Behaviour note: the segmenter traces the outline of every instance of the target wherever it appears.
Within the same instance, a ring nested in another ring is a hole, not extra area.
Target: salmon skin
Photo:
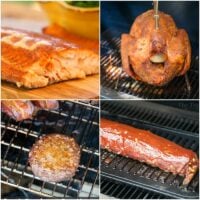
[[[76,45],[57,38],[38,33],[31,32],[17,29],[2,27],[1,32],[1,41],[2,53],[1,57],[2,75],[2,80],[14,83],[19,87],[32,88],[37,88],[42,87],[58,82],[67,80],[80,78],[84,78],[88,75],[99,74],[99,55],[95,53],[91,50],[85,49]]]
[[[178,145],[173,142],[161,137],[156,135],[151,132],[146,130],[142,130],[137,128],[117,122],[112,121],[105,119],[101,119],[100,131],[101,147],[117,154],[138,160],[146,163],[152,166],[157,167],[165,171],[180,175],[185,177],[183,182],[183,186],[189,184],[192,179],[197,171],[199,162],[196,153],[188,149],[186,149]]]

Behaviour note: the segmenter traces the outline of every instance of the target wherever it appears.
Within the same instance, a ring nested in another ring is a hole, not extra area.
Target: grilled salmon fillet
[[[56,134],[50,134],[43,136],[34,144],[29,153],[29,162],[32,170],[34,174],[40,178],[45,181],[59,182],[61,181],[68,180],[75,175],[75,173],[79,165],[80,157],[80,148],[73,138],[60,134],[54,133]]]
[[[67,80],[80,78],[84,78],[88,75],[98,74],[99,70],[99,55],[90,50],[84,48],[53,37],[38,33],[31,32],[12,28],[2,27],[1,32],[1,40],[2,54],[1,56],[2,72],[1,76],[3,80],[14,83],[19,87],[32,88],[37,88],[46,86],[53,83]]]

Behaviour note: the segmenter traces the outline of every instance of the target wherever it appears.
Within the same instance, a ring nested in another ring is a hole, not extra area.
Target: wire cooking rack
[[[2,113],[2,117],[1,128],[2,128],[1,143],[2,152],[1,157],[2,158],[1,181],[4,184],[36,194],[42,197],[73,198],[99,198],[99,129],[99,106],[97,101],[59,101],[60,107],[58,111],[40,110],[32,120],[25,120],[21,122],[17,122]],[[55,132],[72,136],[79,143],[81,150],[81,160],[75,176],[68,181],[63,181],[58,183],[52,182],[45,182],[34,176],[27,161],[30,148],[41,135]]]

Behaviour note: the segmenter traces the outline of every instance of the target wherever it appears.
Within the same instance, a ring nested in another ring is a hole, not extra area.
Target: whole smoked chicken
[[[159,27],[160,28],[156,29],[154,16],[154,10],[150,10],[137,17],[132,26],[129,34],[122,34],[121,39],[121,50],[122,66],[125,72],[132,77],[137,80],[142,81],[149,84],[157,86],[162,86],[166,84],[170,81],[177,76],[183,75],[187,72],[190,67],[191,57],[191,47],[189,39],[187,32],[183,29],[178,29],[172,17],[162,12],[158,12],[159,18]]]

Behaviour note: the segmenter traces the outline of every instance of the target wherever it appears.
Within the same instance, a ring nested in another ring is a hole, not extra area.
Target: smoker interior
[[[105,194],[103,195],[107,195],[120,199],[167,199],[171,199],[171,197],[153,192],[152,191],[143,189],[136,186],[131,186],[125,183],[120,183],[122,182],[115,181],[105,178],[101,178],[101,193]]]
[[[135,197],[133,193],[127,193],[126,198],[137,198],[138,192],[140,191],[142,198],[148,198],[148,195],[145,197],[145,193],[150,195],[154,194],[156,199],[160,197],[171,198],[192,198],[197,199],[199,196],[199,171],[187,187],[182,186],[183,177],[164,171],[133,159],[114,154],[104,149],[101,149],[101,176],[103,177],[101,180],[101,193],[111,196],[122,195],[117,193],[123,193],[125,195],[120,189],[115,191],[115,195],[110,187],[114,187],[109,183],[105,186],[105,182],[112,182],[120,185],[117,187],[121,188],[123,184],[125,188],[131,188],[130,190],[135,192]],[[113,120],[128,124],[138,128],[149,130],[158,135],[168,139],[186,148],[188,148],[199,154],[199,127],[198,122],[199,118],[198,113],[184,109],[184,110],[155,102],[139,101],[119,101],[121,100],[111,101],[103,100],[101,104],[101,116]],[[184,102],[185,104],[189,104],[198,107],[198,101],[194,102]],[[183,104],[181,101],[176,104]]]
[[[2,187],[7,186],[15,187],[21,191],[21,193],[25,193],[25,197],[27,198],[29,192],[40,197],[77,198],[98,198],[99,194],[98,183],[99,185],[99,124],[98,126],[99,118],[99,108],[97,101],[59,101],[60,109],[56,111],[40,110],[32,120],[25,120],[21,122],[17,122],[6,115],[7,114],[2,113],[2,117],[1,128],[2,126],[1,145],[2,150],[1,157],[2,161],[1,176]],[[74,137],[81,149],[81,160],[75,176],[68,181],[63,181],[58,183],[50,182],[45,182],[34,176],[27,161],[29,151],[32,146],[41,135],[50,133],[59,133],[68,135]]]
[[[188,89],[184,76],[177,77],[168,84],[164,86],[160,87],[149,85],[139,81],[134,80],[130,77],[124,72],[122,70],[120,50],[120,41],[121,33],[126,33],[128,29],[124,29],[122,25],[122,27],[117,29],[109,29],[102,33],[101,40],[101,95],[106,99],[110,98],[111,99],[135,98],[150,99],[198,99],[199,93],[199,56],[193,56],[192,58],[190,70],[187,73],[188,79],[190,84],[191,90]]]

